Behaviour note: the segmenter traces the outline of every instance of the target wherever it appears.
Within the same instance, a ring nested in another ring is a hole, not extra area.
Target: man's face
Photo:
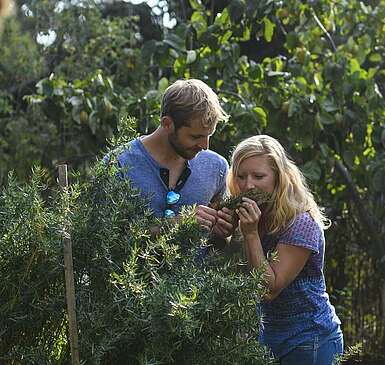
[[[208,127],[203,127],[200,120],[193,120],[190,124],[190,126],[184,126],[180,127],[177,131],[173,130],[168,136],[168,140],[170,144],[177,154],[185,159],[189,160],[194,158],[201,150],[205,150],[209,148],[209,141],[210,137],[214,134],[216,128],[216,124],[212,126]]]

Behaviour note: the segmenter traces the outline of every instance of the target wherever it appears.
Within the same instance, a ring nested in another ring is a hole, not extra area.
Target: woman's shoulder
[[[294,218],[292,224],[295,225],[302,225],[311,227],[316,228],[318,227],[320,230],[320,226],[319,224],[312,216],[309,211],[304,211],[306,212],[298,213]]]
[[[287,227],[282,234],[281,237],[286,239],[296,237],[302,237],[314,240],[318,240],[322,233],[322,229],[319,223],[316,221],[314,219],[309,212],[303,212],[296,215],[292,221]]]

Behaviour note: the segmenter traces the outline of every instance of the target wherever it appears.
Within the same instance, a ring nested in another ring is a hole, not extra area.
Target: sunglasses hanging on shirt
[[[186,166],[178,180],[176,184],[175,188],[171,189],[169,188],[168,193],[167,191],[165,202],[166,202],[166,206],[163,214],[165,218],[170,218],[175,217],[177,213],[174,207],[180,200],[181,196],[180,191],[186,182],[191,173],[190,167]],[[169,187],[169,170],[161,167],[160,172],[160,176],[165,185]]]

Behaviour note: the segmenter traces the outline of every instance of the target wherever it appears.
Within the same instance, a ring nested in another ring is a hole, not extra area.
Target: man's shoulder
[[[128,161],[132,159],[133,155],[134,156],[138,157],[141,153],[141,152],[138,139],[134,139],[132,140],[127,142],[121,145],[116,147],[107,154],[104,158],[104,160],[110,160],[113,155],[121,165]]]
[[[217,165],[223,168],[228,169],[228,163],[226,159],[223,156],[216,152],[211,150],[204,150],[199,153],[194,159],[197,164],[210,164]]]

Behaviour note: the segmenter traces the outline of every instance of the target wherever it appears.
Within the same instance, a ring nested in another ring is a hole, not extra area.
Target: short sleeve
[[[294,221],[290,226],[280,237],[277,244],[285,244],[297,246],[306,248],[318,254],[320,251],[320,238],[322,234],[321,228],[317,222],[316,223],[309,213],[302,213],[296,217]]]
[[[226,178],[228,173],[229,167],[228,163],[224,158],[221,162],[221,165],[219,171],[218,188],[216,193],[212,200],[213,203],[213,201],[222,200],[226,192]]]

